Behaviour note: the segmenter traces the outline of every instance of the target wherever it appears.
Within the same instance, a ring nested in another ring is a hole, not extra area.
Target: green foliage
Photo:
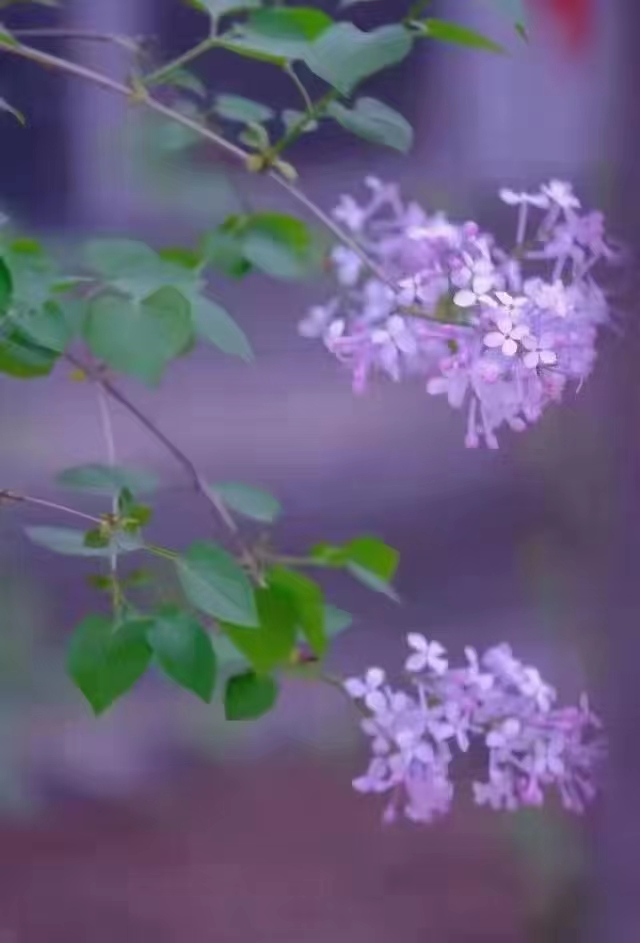
[[[500,45],[484,35],[472,29],[450,22],[431,18],[421,21],[420,26],[427,37],[443,42],[496,53],[505,53],[504,48]]]
[[[257,11],[250,15],[245,23],[236,26],[222,37],[225,48],[242,55],[281,65],[297,60],[305,60],[313,41],[324,33],[332,24],[332,19],[319,10],[308,7],[279,7]]]
[[[268,275],[285,280],[299,280],[319,271],[322,257],[322,251],[309,229],[301,220],[289,215],[272,212],[256,213],[248,219],[244,227],[243,254],[250,263]]]
[[[102,615],[92,615],[84,619],[75,631],[69,647],[67,664],[70,676],[89,703],[96,715],[101,714],[133,686],[145,672],[151,658],[152,650],[147,640],[148,620],[136,620],[119,623]]]
[[[410,150],[413,142],[413,130],[409,122],[396,110],[373,98],[364,97],[358,99],[351,109],[338,102],[331,102],[327,108],[327,113],[347,130],[373,143],[384,145],[405,153]]]
[[[64,487],[101,495],[116,495],[123,489],[127,489],[134,493],[141,494],[154,491],[158,484],[157,476],[150,473],[124,467],[90,463],[64,470],[56,476],[56,482]]]
[[[198,337],[202,340],[212,344],[227,355],[236,356],[249,363],[254,357],[250,343],[244,332],[223,307],[216,302],[204,296],[199,296],[192,299],[192,308],[193,326]]]
[[[299,630],[315,654],[320,657],[324,655],[327,645],[327,638],[325,626],[325,608],[323,594],[319,586],[312,580],[302,574],[286,568],[278,566],[270,570],[268,574],[269,585],[282,591],[290,600],[296,615],[296,621]]]
[[[298,615],[291,595],[278,586],[270,585],[254,591],[259,621],[259,629],[251,630],[224,622],[222,628],[238,650],[243,654],[254,669],[261,673],[266,673],[288,662],[295,646]]]
[[[242,236],[247,217],[231,216],[212,232],[206,233],[202,240],[200,250],[204,262],[228,276],[234,278],[242,278],[252,269],[251,263],[244,257]]]
[[[226,685],[224,702],[225,710],[225,715],[228,720],[250,720],[257,719],[270,711],[276,703],[278,695],[278,685],[271,677],[259,676],[253,672],[249,671],[229,678]]]
[[[216,672],[216,656],[209,636],[200,624],[188,613],[174,606],[165,606],[153,615],[147,634],[148,641],[158,662],[168,677],[184,688],[192,692],[207,703],[211,701],[215,684]]]
[[[229,509],[247,518],[264,523],[273,523],[280,515],[282,508],[277,499],[262,489],[239,482],[223,482],[214,484],[215,493],[222,499]]]
[[[169,286],[159,289],[138,303],[112,294],[103,294],[94,299],[88,306],[84,330],[84,337],[93,354],[115,369],[133,376],[150,385],[157,384],[170,361],[182,353],[193,337],[190,304],[177,289]]]
[[[186,4],[205,13],[207,13],[215,20],[224,15],[237,12],[259,8],[261,5],[262,0],[183,0]]]
[[[5,373],[15,378],[26,379],[43,377],[51,372],[58,358],[58,352],[35,343],[20,329],[5,328],[0,319],[0,373]]]
[[[311,560],[323,566],[344,568],[359,581],[374,591],[382,593],[397,601],[397,595],[391,584],[399,563],[399,552],[375,537],[365,536],[355,539],[342,546],[323,544],[316,545],[311,552]]]
[[[31,541],[61,555],[76,556],[91,556],[110,557],[115,551],[119,554],[129,553],[143,548],[143,543],[136,535],[117,533],[113,534],[111,538],[97,542],[95,538],[87,543],[87,532],[78,529],[53,526],[33,526],[25,528],[25,532]],[[91,535],[97,531],[89,531]]]
[[[270,107],[241,96],[233,94],[218,94],[214,101],[213,109],[219,116],[228,120],[246,124],[256,123],[260,124],[270,120],[274,115],[274,111]]]
[[[328,639],[332,639],[343,633],[352,625],[353,619],[350,613],[332,605],[326,605],[324,612],[325,629]]]
[[[230,554],[213,542],[197,541],[176,561],[178,577],[187,598],[194,606],[207,614],[236,625],[252,628],[259,627],[259,620],[253,588],[247,575]]]
[[[361,31],[352,23],[337,23],[322,33],[308,49],[305,58],[306,65],[317,75],[345,95],[349,95],[361,81],[374,74],[403,60],[411,51],[413,40],[408,30],[400,25],[383,26],[368,32]]]

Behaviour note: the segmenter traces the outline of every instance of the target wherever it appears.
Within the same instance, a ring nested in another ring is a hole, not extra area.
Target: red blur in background
[[[542,0],[556,20],[564,41],[569,52],[576,55],[585,51],[588,47],[593,36],[594,18],[594,0]]]

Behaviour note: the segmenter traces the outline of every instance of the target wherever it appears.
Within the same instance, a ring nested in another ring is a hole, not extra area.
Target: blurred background
[[[97,722],[63,675],[64,643],[75,623],[96,603],[84,566],[28,544],[23,524],[60,522],[41,513],[3,510],[0,530],[0,943],[174,943],[386,943],[395,936],[407,943],[636,943],[640,938],[640,759],[639,502],[640,347],[632,295],[620,331],[607,337],[593,378],[528,434],[506,440],[499,453],[465,451],[461,418],[416,385],[379,383],[357,400],[332,357],[297,336],[296,323],[307,306],[327,297],[327,284],[279,284],[255,274],[240,285],[218,278],[214,290],[251,337],[258,361],[250,368],[205,349],[173,367],[158,393],[128,383],[129,391],[213,480],[231,478],[262,484],[280,497],[286,510],[279,541],[294,552],[318,536],[338,540],[362,530],[378,533],[401,550],[402,609],[337,582],[334,601],[357,614],[356,626],[336,644],[335,666],[349,672],[371,663],[399,664],[405,630],[419,630],[446,643],[454,654],[506,640],[570,699],[586,687],[606,720],[612,740],[606,790],[587,818],[576,823],[557,810],[501,817],[460,802],[447,820],[429,828],[381,828],[378,803],[351,794],[350,781],[365,761],[357,729],[337,694],[290,682],[277,712],[248,727],[225,724],[219,706],[203,707],[153,677]],[[505,221],[495,198],[498,186],[533,187],[551,176],[573,180],[584,201],[606,211],[610,230],[633,247],[640,241],[640,61],[640,7],[635,0],[530,0],[531,40],[525,46],[484,0],[438,0],[433,13],[474,26],[510,46],[512,56],[500,57],[425,43],[404,65],[379,76],[368,87],[411,119],[418,139],[408,160],[327,129],[292,154],[306,190],[326,209],[344,192],[357,191],[365,174],[400,180],[406,196],[499,231]],[[60,243],[98,232],[139,237],[158,245],[188,243],[243,205],[298,212],[264,181],[240,178],[211,151],[144,121],[115,97],[0,57],[0,93],[29,116],[26,131],[2,118],[1,209],[27,228]],[[105,459],[96,400],[62,368],[46,386],[0,378],[1,486],[60,500],[50,479],[63,467]],[[66,0],[61,11],[23,6],[5,13],[9,27],[66,26],[150,37],[163,57],[178,54],[201,35],[204,19],[175,0]],[[201,535],[201,509],[169,457],[114,408],[119,461],[156,470],[163,479],[153,536],[175,547]],[[293,108],[292,92],[277,71],[221,52],[197,69],[218,92],[239,92]],[[47,41],[45,45],[123,79],[128,67],[126,53],[105,46]],[[396,17],[398,0],[354,6],[357,25],[369,27]]]

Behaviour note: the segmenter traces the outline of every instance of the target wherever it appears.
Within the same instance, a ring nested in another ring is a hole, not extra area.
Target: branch
[[[114,44],[132,53],[139,52],[139,44],[134,40],[120,35],[89,30],[54,28],[15,29],[11,35],[15,37],[22,37],[50,39],[65,39]]]
[[[19,503],[24,503],[46,508],[77,517],[98,525],[103,523],[101,519],[77,510],[73,508],[43,499],[37,498],[7,490],[0,490],[0,504],[5,501]]]
[[[95,383],[112,399],[117,402],[126,410],[158,441],[165,447],[187,474],[195,491],[205,498],[212,510],[220,519],[232,536],[243,560],[247,565],[257,583],[262,583],[260,567],[254,555],[244,542],[235,519],[213,487],[209,485],[203,475],[185,452],[178,446],[116,386],[98,370],[89,367],[73,355],[66,353],[65,358]]]

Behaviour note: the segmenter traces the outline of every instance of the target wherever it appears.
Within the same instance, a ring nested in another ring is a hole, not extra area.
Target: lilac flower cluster
[[[578,707],[555,708],[556,691],[543,681],[538,671],[517,661],[506,643],[490,649],[480,659],[474,649],[466,649],[466,666],[451,669],[443,645],[412,632],[407,636],[411,652],[405,664],[412,688],[411,693],[391,688],[381,668],[370,668],[363,678],[348,678],[343,686],[366,714],[360,725],[371,741],[372,756],[366,773],[352,782],[358,792],[391,793],[383,820],[394,821],[400,808],[413,821],[427,823],[449,811],[455,793],[451,770],[455,749],[465,754],[474,741],[483,746],[487,759],[487,780],[473,782],[474,800],[498,810],[542,805],[546,788],[556,786],[566,809],[580,813],[595,795],[594,774],[605,751],[601,725],[583,696]]]
[[[322,338],[328,350],[352,370],[354,391],[362,393],[372,372],[381,371],[396,381],[410,374],[425,378],[428,393],[446,395],[452,408],[467,408],[466,446],[498,448],[496,431],[504,425],[518,432],[539,419],[547,405],[560,399],[568,383],[579,388],[594,366],[598,329],[609,320],[609,303],[593,276],[599,263],[614,263],[622,254],[606,239],[601,212],[581,213],[580,203],[568,183],[553,180],[535,193],[500,191],[501,201],[518,209],[516,244],[510,254],[499,247],[492,236],[472,222],[456,225],[441,214],[427,215],[417,204],[403,204],[397,186],[369,177],[366,181],[371,197],[364,206],[344,195],[333,214],[350,233],[370,265],[352,248],[342,245],[331,254],[341,293],[326,304],[312,308],[298,327],[302,336]]]

